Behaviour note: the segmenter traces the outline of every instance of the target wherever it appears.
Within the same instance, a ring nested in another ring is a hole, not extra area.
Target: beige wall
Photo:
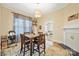
[[[13,15],[10,11],[9,9],[2,7],[0,7],[1,11],[0,15],[1,13],[1,18],[0,23],[1,21],[0,26],[0,33],[1,35],[5,35],[9,32],[8,31],[13,29]]]
[[[0,7],[0,36],[1,34],[1,5]]]
[[[68,22],[68,17],[76,13],[79,13],[79,4],[68,4],[67,6],[57,11],[53,12],[52,13],[47,15],[48,16],[44,16],[40,22],[41,25],[44,25],[44,23],[50,20],[53,22],[53,26],[54,26],[52,30],[53,30],[53,34],[54,34],[52,38],[54,38],[52,40],[60,42],[63,42],[64,40],[64,30],[63,30],[65,25],[70,24],[68,23],[73,23],[71,22],[73,21]],[[76,21],[74,20],[73,22],[77,22],[77,19]],[[44,29],[44,28],[43,27],[43,29]]]
[[[63,25],[64,27],[63,23],[64,25],[64,20],[63,19],[65,18],[61,17],[64,15],[63,12],[60,11],[62,10],[58,11],[49,15],[44,17],[40,23],[43,27],[43,31],[44,30],[44,26],[43,26],[45,22],[51,21],[53,24],[53,28],[52,29],[53,31],[53,35],[52,40],[60,42],[63,38]]]

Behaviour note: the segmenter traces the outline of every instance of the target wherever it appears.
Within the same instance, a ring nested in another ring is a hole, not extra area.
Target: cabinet
[[[70,47],[76,51],[78,51],[79,53],[79,28],[65,28],[64,31],[65,37],[64,35],[65,39],[64,42],[66,43],[64,44]]]

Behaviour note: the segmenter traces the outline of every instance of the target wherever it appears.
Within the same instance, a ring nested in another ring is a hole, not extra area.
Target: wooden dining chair
[[[45,34],[38,34],[40,35],[34,38],[33,47],[33,52],[34,54],[34,50],[38,52],[39,53],[39,57],[40,55],[43,51],[45,55]],[[35,47],[34,49],[35,45],[37,45],[37,46],[36,50]],[[42,51],[40,50],[43,49]]]
[[[23,53],[24,57],[25,56],[25,52],[29,51],[30,50],[29,45],[30,47],[30,42],[29,38],[24,35],[25,34],[20,34],[21,38],[21,49],[20,54],[22,50],[24,50]],[[27,51],[26,49],[27,47]]]
[[[12,31],[12,30],[8,32],[8,36],[9,34],[8,39],[12,42],[10,44],[18,42],[16,40],[16,35],[15,31]]]
[[[6,38],[9,38],[5,35],[1,35],[1,39],[0,37],[1,41],[0,44],[1,42],[1,57],[3,54],[3,50],[7,48],[8,48],[8,39]]]

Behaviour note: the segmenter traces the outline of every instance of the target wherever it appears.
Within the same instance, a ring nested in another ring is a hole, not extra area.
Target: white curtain
[[[28,32],[32,32],[32,19],[30,18],[19,15],[14,15],[14,24],[13,22],[14,28],[13,26],[15,33],[16,31],[17,38],[19,38],[20,34],[21,33]]]

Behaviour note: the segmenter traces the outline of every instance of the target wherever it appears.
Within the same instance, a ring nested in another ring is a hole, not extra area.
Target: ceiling
[[[7,8],[15,11],[15,10],[19,10],[24,12],[31,16],[33,16],[36,8],[37,8],[37,3],[1,3],[0,5],[1,5]],[[52,12],[60,9],[68,5],[67,3],[40,3],[39,6],[39,8],[43,15],[46,15]]]

